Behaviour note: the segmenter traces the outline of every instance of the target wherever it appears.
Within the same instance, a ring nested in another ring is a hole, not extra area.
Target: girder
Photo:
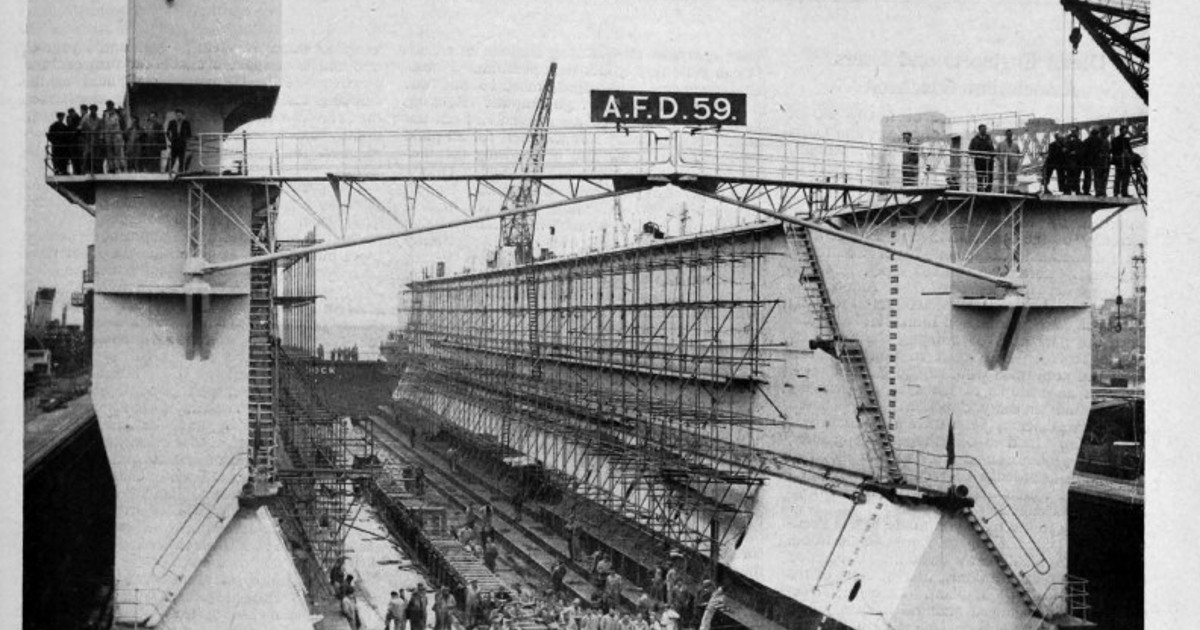
[[[1075,17],[1142,100],[1148,104],[1149,61],[1150,35],[1149,31],[1150,19],[1149,1],[1144,0],[1060,0],[1063,8]]]

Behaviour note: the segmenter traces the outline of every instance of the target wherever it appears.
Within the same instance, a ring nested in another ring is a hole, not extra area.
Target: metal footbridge
[[[942,221],[959,212],[970,213],[978,202],[1007,205],[1005,221],[1018,226],[1025,205],[1040,198],[1040,167],[1026,154],[1017,173],[1007,174],[1000,153],[975,153],[930,143],[916,147],[713,128],[689,129],[657,127],[621,128],[546,128],[547,146],[541,173],[513,172],[530,129],[201,134],[191,148],[187,172],[180,174],[126,172],[86,175],[63,175],[47,170],[46,182],[71,201],[94,213],[98,182],[176,180],[195,188],[196,204],[218,206],[202,190],[205,185],[223,182],[273,185],[328,232],[332,240],[312,247],[228,261],[204,262],[193,269],[204,274],[266,261],[394,238],[623,195],[669,184],[780,220],[1015,289],[1021,282],[971,269],[969,256],[957,255],[950,260],[933,260],[870,239],[873,230],[899,217],[929,216],[932,209],[943,208]],[[353,199],[394,218],[399,230],[349,239],[345,231]],[[500,207],[511,180],[533,178],[541,188],[541,203],[502,214],[480,210]],[[340,223],[335,226],[318,214],[302,192],[303,184],[330,184],[337,202]],[[1055,197],[1055,201],[1092,209],[1115,208],[1116,212],[1137,201],[1133,198]],[[453,220],[417,226],[417,208],[431,205],[454,211]],[[974,170],[978,158],[992,162],[991,183]],[[905,152],[917,151],[920,166],[906,170],[902,165]],[[979,246],[995,235],[995,230],[976,239]],[[382,195],[382,186],[402,187]],[[385,203],[398,196],[403,203]]]

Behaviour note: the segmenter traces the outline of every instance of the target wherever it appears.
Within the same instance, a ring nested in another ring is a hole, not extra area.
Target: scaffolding
[[[288,259],[278,266],[278,289],[274,304],[280,308],[278,313],[280,344],[290,356],[311,358],[317,356],[316,339],[316,301],[318,297],[316,290],[316,254]],[[318,244],[314,228],[302,240],[277,240],[277,251],[289,251]]]
[[[320,566],[327,571],[342,556],[345,538],[362,505],[364,484],[380,470],[370,437],[351,430],[349,418],[339,417],[329,410],[311,382],[308,372],[312,361],[292,358],[281,350],[278,354],[279,390],[277,411],[280,443],[282,451],[279,461],[279,476],[282,482],[282,506],[286,513],[298,523]]]
[[[718,554],[721,546],[738,540],[750,522],[754,498],[774,454],[754,443],[759,428],[779,421],[760,412],[766,342],[762,332],[780,301],[762,298],[761,275],[764,234],[779,227],[768,225],[681,238],[574,258],[556,259],[522,267],[412,282],[407,364],[396,397],[491,442],[502,455],[529,457],[571,490],[606,507],[657,537],[700,553]]]

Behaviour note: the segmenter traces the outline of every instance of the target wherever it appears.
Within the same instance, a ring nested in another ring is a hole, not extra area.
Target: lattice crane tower
[[[530,124],[530,130],[525,139],[515,171],[518,174],[539,174],[543,172],[557,65],[552,62]],[[527,264],[533,260],[533,241],[536,224],[536,212],[505,217],[501,220],[500,245],[516,247],[516,259],[519,264]],[[537,204],[540,196],[540,184],[537,180],[525,177],[511,182],[502,207],[502,212],[529,207]]]

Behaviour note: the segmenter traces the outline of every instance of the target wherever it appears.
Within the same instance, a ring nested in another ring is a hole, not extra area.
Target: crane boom
[[[530,175],[543,173],[557,64],[552,62],[530,124],[529,132],[525,139],[515,170],[516,175]],[[527,264],[532,261],[532,248],[536,217],[536,213],[526,213],[501,218],[500,246],[515,246],[517,259],[518,264]],[[537,204],[540,196],[540,185],[537,179],[529,177],[520,177],[512,179],[500,212],[525,208]]]
[[[1149,0],[1059,0],[1064,9],[1070,13],[1089,34],[1129,84],[1144,102],[1148,104],[1149,60],[1150,37],[1149,33],[1150,13]]]

